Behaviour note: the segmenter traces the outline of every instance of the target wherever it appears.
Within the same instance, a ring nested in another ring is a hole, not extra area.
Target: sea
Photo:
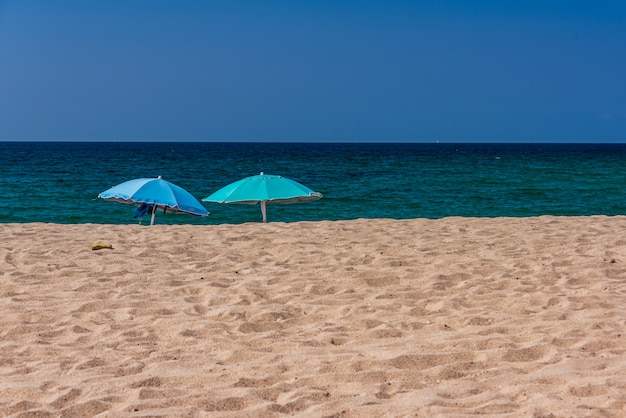
[[[395,219],[461,217],[508,217],[612,215],[626,215],[626,144],[386,143],[307,143],[125,142],[0,142],[0,223],[22,223],[39,222],[65,224],[134,224],[139,222],[133,216],[136,207],[98,198],[99,193],[127,180],[158,176],[185,189],[200,201],[229,183],[263,172],[287,177],[323,194],[322,200],[288,205],[267,205],[268,222],[332,221],[365,218],[390,218]],[[211,215],[204,218],[181,214],[157,214],[156,224],[236,224],[262,221],[259,205],[230,205],[202,202]]]

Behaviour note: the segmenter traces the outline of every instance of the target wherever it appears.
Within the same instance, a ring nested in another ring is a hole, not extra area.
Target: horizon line
[[[448,144],[588,144],[626,144],[626,139],[614,141],[604,140],[503,140],[496,141],[490,140],[452,140],[448,141],[436,140],[424,141],[426,140],[406,141],[393,140],[389,141],[379,140],[368,140],[362,141],[354,140],[350,141],[346,140],[331,141],[311,140],[302,141],[294,140],[285,141],[281,140],[271,140],[267,141],[263,140],[82,140],[68,139],[64,140],[52,139],[31,139],[27,140],[19,139],[0,139],[0,143],[16,143],[20,142],[25,143],[165,143],[169,144],[176,143],[208,143],[225,144],[229,143],[250,144],[431,144],[435,145],[439,144],[443,145]]]

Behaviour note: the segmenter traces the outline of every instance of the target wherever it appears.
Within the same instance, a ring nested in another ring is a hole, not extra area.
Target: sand
[[[626,417],[626,217],[465,218],[350,221],[191,226],[1,224],[0,265],[0,416],[23,417],[257,416],[360,417],[369,416]],[[98,239],[112,245],[111,249],[90,250]]]

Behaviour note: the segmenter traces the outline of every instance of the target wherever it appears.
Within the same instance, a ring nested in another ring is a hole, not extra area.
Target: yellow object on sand
[[[94,250],[107,249],[111,249],[113,248],[112,245],[106,242],[101,240],[97,240],[92,244],[91,249]]]

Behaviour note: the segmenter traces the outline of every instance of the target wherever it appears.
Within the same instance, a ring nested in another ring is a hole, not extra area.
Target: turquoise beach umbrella
[[[260,203],[263,218],[263,222],[267,222],[266,209],[266,203],[285,204],[289,204],[317,200],[322,198],[322,194],[315,192],[301,184],[288,178],[276,175],[268,175],[261,172],[261,174],[245,178],[230,184],[224,187],[202,200],[204,201],[227,204],[253,204]]]
[[[129,204],[144,205],[152,206],[152,214],[150,226],[154,224],[155,212],[160,209],[169,213],[182,213],[200,216],[207,216],[208,212],[201,203],[188,192],[182,188],[172,183],[165,181],[160,176],[157,178],[143,178],[127,181],[111,188],[99,194],[98,197],[106,200]]]

